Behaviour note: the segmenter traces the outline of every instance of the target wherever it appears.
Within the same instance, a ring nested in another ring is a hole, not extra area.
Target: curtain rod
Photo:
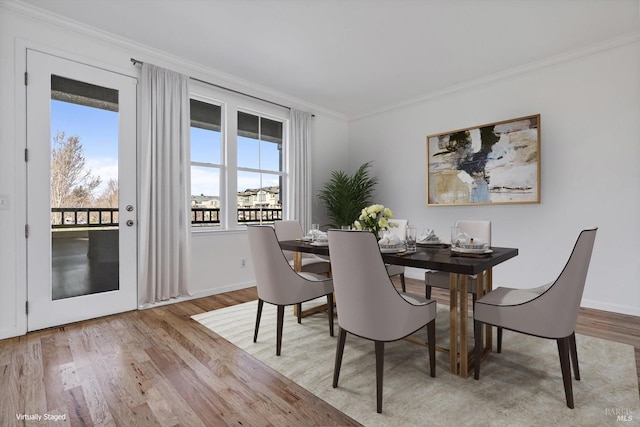
[[[239,91],[232,89],[216,84],[206,81],[189,76],[191,80],[209,85],[231,92],[258,100],[274,105],[291,110],[291,107],[284,105],[265,99],[258,97]],[[142,65],[144,62],[133,58],[129,58],[133,65],[138,65],[138,64]],[[311,113],[311,117],[315,117],[315,115]]]

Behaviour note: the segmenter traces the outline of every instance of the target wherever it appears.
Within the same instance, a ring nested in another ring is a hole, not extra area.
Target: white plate
[[[315,242],[310,243],[311,246],[328,246],[328,241],[322,241],[324,242],[317,241]]]
[[[463,253],[476,254],[486,254],[491,253],[494,251],[493,250],[489,248],[475,249],[468,249],[456,247],[452,247],[451,250],[453,252]]]
[[[406,248],[403,248],[397,247],[395,248],[380,248],[381,253],[401,253],[406,252]]]

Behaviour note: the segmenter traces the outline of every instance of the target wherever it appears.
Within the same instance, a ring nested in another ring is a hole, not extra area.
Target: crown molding
[[[281,104],[285,104],[293,108],[308,110],[315,114],[321,113],[348,122],[348,117],[341,113],[316,105],[295,97],[243,79],[166,52],[96,28],[65,17],[16,0],[0,0],[0,9],[6,9],[33,19],[90,37],[100,40],[131,52],[131,56],[144,62],[158,63],[162,66],[169,66],[174,70],[195,78],[211,82],[235,90],[243,92]]]
[[[493,74],[434,91],[406,100],[360,114],[349,116],[308,102],[290,95],[277,91],[180,57],[90,26],[27,4],[17,0],[0,0],[0,7],[52,25],[103,41],[130,51],[131,55],[142,61],[158,62],[175,70],[199,79],[208,80],[234,90],[238,90],[282,104],[289,105],[294,108],[310,110],[314,113],[320,113],[349,122],[353,122],[390,111],[407,107],[434,99],[531,72],[640,41],[640,31],[635,32],[576,50],[567,52]],[[640,16],[640,0],[638,1]]]
[[[426,94],[355,116],[349,118],[350,123],[373,116],[395,110],[407,107],[434,99],[460,92],[495,82],[501,80],[525,74],[541,69],[613,49],[635,43],[640,42],[640,31],[636,31],[628,34],[586,47],[556,55],[521,66],[516,67],[497,73],[431,92]]]

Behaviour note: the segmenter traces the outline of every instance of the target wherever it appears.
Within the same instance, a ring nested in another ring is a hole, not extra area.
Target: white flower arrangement
[[[393,218],[393,212],[391,209],[387,208],[380,204],[375,204],[362,209],[359,219],[354,222],[356,230],[369,230],[373,232],[378,236],[381,230],[386,230],[391,227],[397,226],[397,224],[389,223],[389,219]]]

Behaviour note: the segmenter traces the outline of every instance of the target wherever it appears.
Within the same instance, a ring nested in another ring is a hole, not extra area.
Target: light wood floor
[[[247,426],[296,426],[329,425],[353,426],[359,424],[191,319],[191,315],[257,299],[255,288],[243,290],[146,310],[129,312],[36,332],[20,337],[0,340],[0,426],[25,425],[15,417],[19,414],[64,417],[69,425],[212,426],[228,425]],[[581,309],[576,332],[634,345],[636,350],[636,365],[640,349],[640,318],[587,309]],[[408,279],[408,291],[423,294],[423,282]],[[447,303],[448,294],[434,288],[433,295],[440,303]]]

